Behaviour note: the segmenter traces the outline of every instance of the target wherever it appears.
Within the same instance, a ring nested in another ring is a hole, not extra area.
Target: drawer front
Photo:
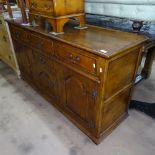
[[[32,47],[39,49],[42,53],[42,51],[48,54],[53,55],[53,42],[50,38],[50,40],[48,39],[44,39],[40,37],[36,36],[38,35],[32,34],[31,33],[30,40],[31,46],[34,46]]]
[[[24,29],[17,28],[16,26],[12,26],[10,27],[11,29],[12,37],[17,40],[22,41],[26,43],[30,42],[29,41],[29,39],[30,37],[28,32],[23,30]]]
[[[67,63],[78,67],[79,68],[84,70],[93,74],[96,74],[96,64],[97,60],[93,57],[88,55],[83,54],[86,53],[85,51],[75,48],[71,46],[57,43],[54,46],[55,51],[55,55],[58,59],[62,59],[61,60],[66,62]]]
[[[16,26],[12,26],[12,24],[10,27],[12,36],[15,40],[22,41],[24,43],[29,44],[34,48],[35,48],[41,51],[42,53],[47,54],[45,53],[49,54],[53,54],[53,41],[51,39],[41,38],[41,35],[39,38],[39,36],[34,34],[30,34],[30,32],[23,30],[25,29],[17,28]]]
[[[54,11],[53,6],[53,0],[43,0],[45,1],[41,0],[30,0],[30,10],[35,12],[46,13],[53,14],[53,9]]]

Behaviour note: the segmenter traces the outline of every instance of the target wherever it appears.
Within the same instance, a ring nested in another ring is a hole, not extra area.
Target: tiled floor
[[[155,155],[155,122],[154,120],[139,112],[134,111],[130,111],[130,116],[110,135],[98,146],[97,146],[85,135],[52,106],[48,103],[41,97],[29,86],[23,81],[18,79],[14,73],[7,66],[0,62],[0,155]],[[150,79],[143,82],[136,86],[134,93],[133,98],[139,100],[143,100],[151,102],[155,101],[155,66],[154,66],[152,75]]]

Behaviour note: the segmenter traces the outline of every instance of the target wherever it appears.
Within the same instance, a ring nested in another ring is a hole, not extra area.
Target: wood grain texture
[[[11,30],[19,66],[22,74],[22,78],[28,82],[33,87],[52,104],[67,117],[86,134],[97,144],[99,144],[103,138],[113,131],[114,128],[120,124],[128,115],[128,104],[130,100],[131,93],[141,54],[143,45],[143,43],[146,39],[145,37],[108,29],[102,29],[90,26],[87,30],[81,30],[67,29],[65,34],[58,36],[53,36],[46,33],[42,29],[27,28],[23,27],[17,23],[9,22],[10,30]],[[100,49],[108,49],[109,53],[102,53],[98,51]]]

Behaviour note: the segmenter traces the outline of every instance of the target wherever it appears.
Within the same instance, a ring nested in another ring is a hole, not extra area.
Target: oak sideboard
[[[36,90],[61,112],[68,118],[97,144],[99,144],[103,138],[112,132],[114,128],[118,126],[128,115],[128,108],[137,71],[143,47],[143,43],[148,39],[146,37],[135,34],[108,29],[87,25],[89,27],[83,30],[79,30],[66,26],[64,34],[55,36],[48,33],[41,28],[29,27],[25,27],[20,24],[20,21],[8,21],[14,45],[18,63],[21,71],[21,77],[31,85]]]

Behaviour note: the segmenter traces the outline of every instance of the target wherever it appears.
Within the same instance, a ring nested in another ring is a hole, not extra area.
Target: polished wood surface
[[[48,34],[47,32],[38,28],[23,27],[18,22],[8,21],[10,28],[21,73],[22,78],[25,80],[43,96],[52,104],[66,116],[98,145],[104,137],[111,133],[114,128],[119,125],[119,123],[127,117],[128,113],[128,107],[136,74],[141,56],[143,43],[147,38],[133,34],[90,26],[85,30],[77,30],[66,27],[65,34],[56,36]]]
[[[42,20],[42,18],[46,19],[51,25],[53,27],[53,31],[56,32],[63,32],[63,28],[66,23],[70,20],[70,18],[78,20],[80,26],[84,26],[85,24],[84,5],[84,0],[43,0],[45,1],[39,0],[30,0],[30,9],[29,18],[31,23],[35,20],[37,20],[39,16],[39,20]]]

